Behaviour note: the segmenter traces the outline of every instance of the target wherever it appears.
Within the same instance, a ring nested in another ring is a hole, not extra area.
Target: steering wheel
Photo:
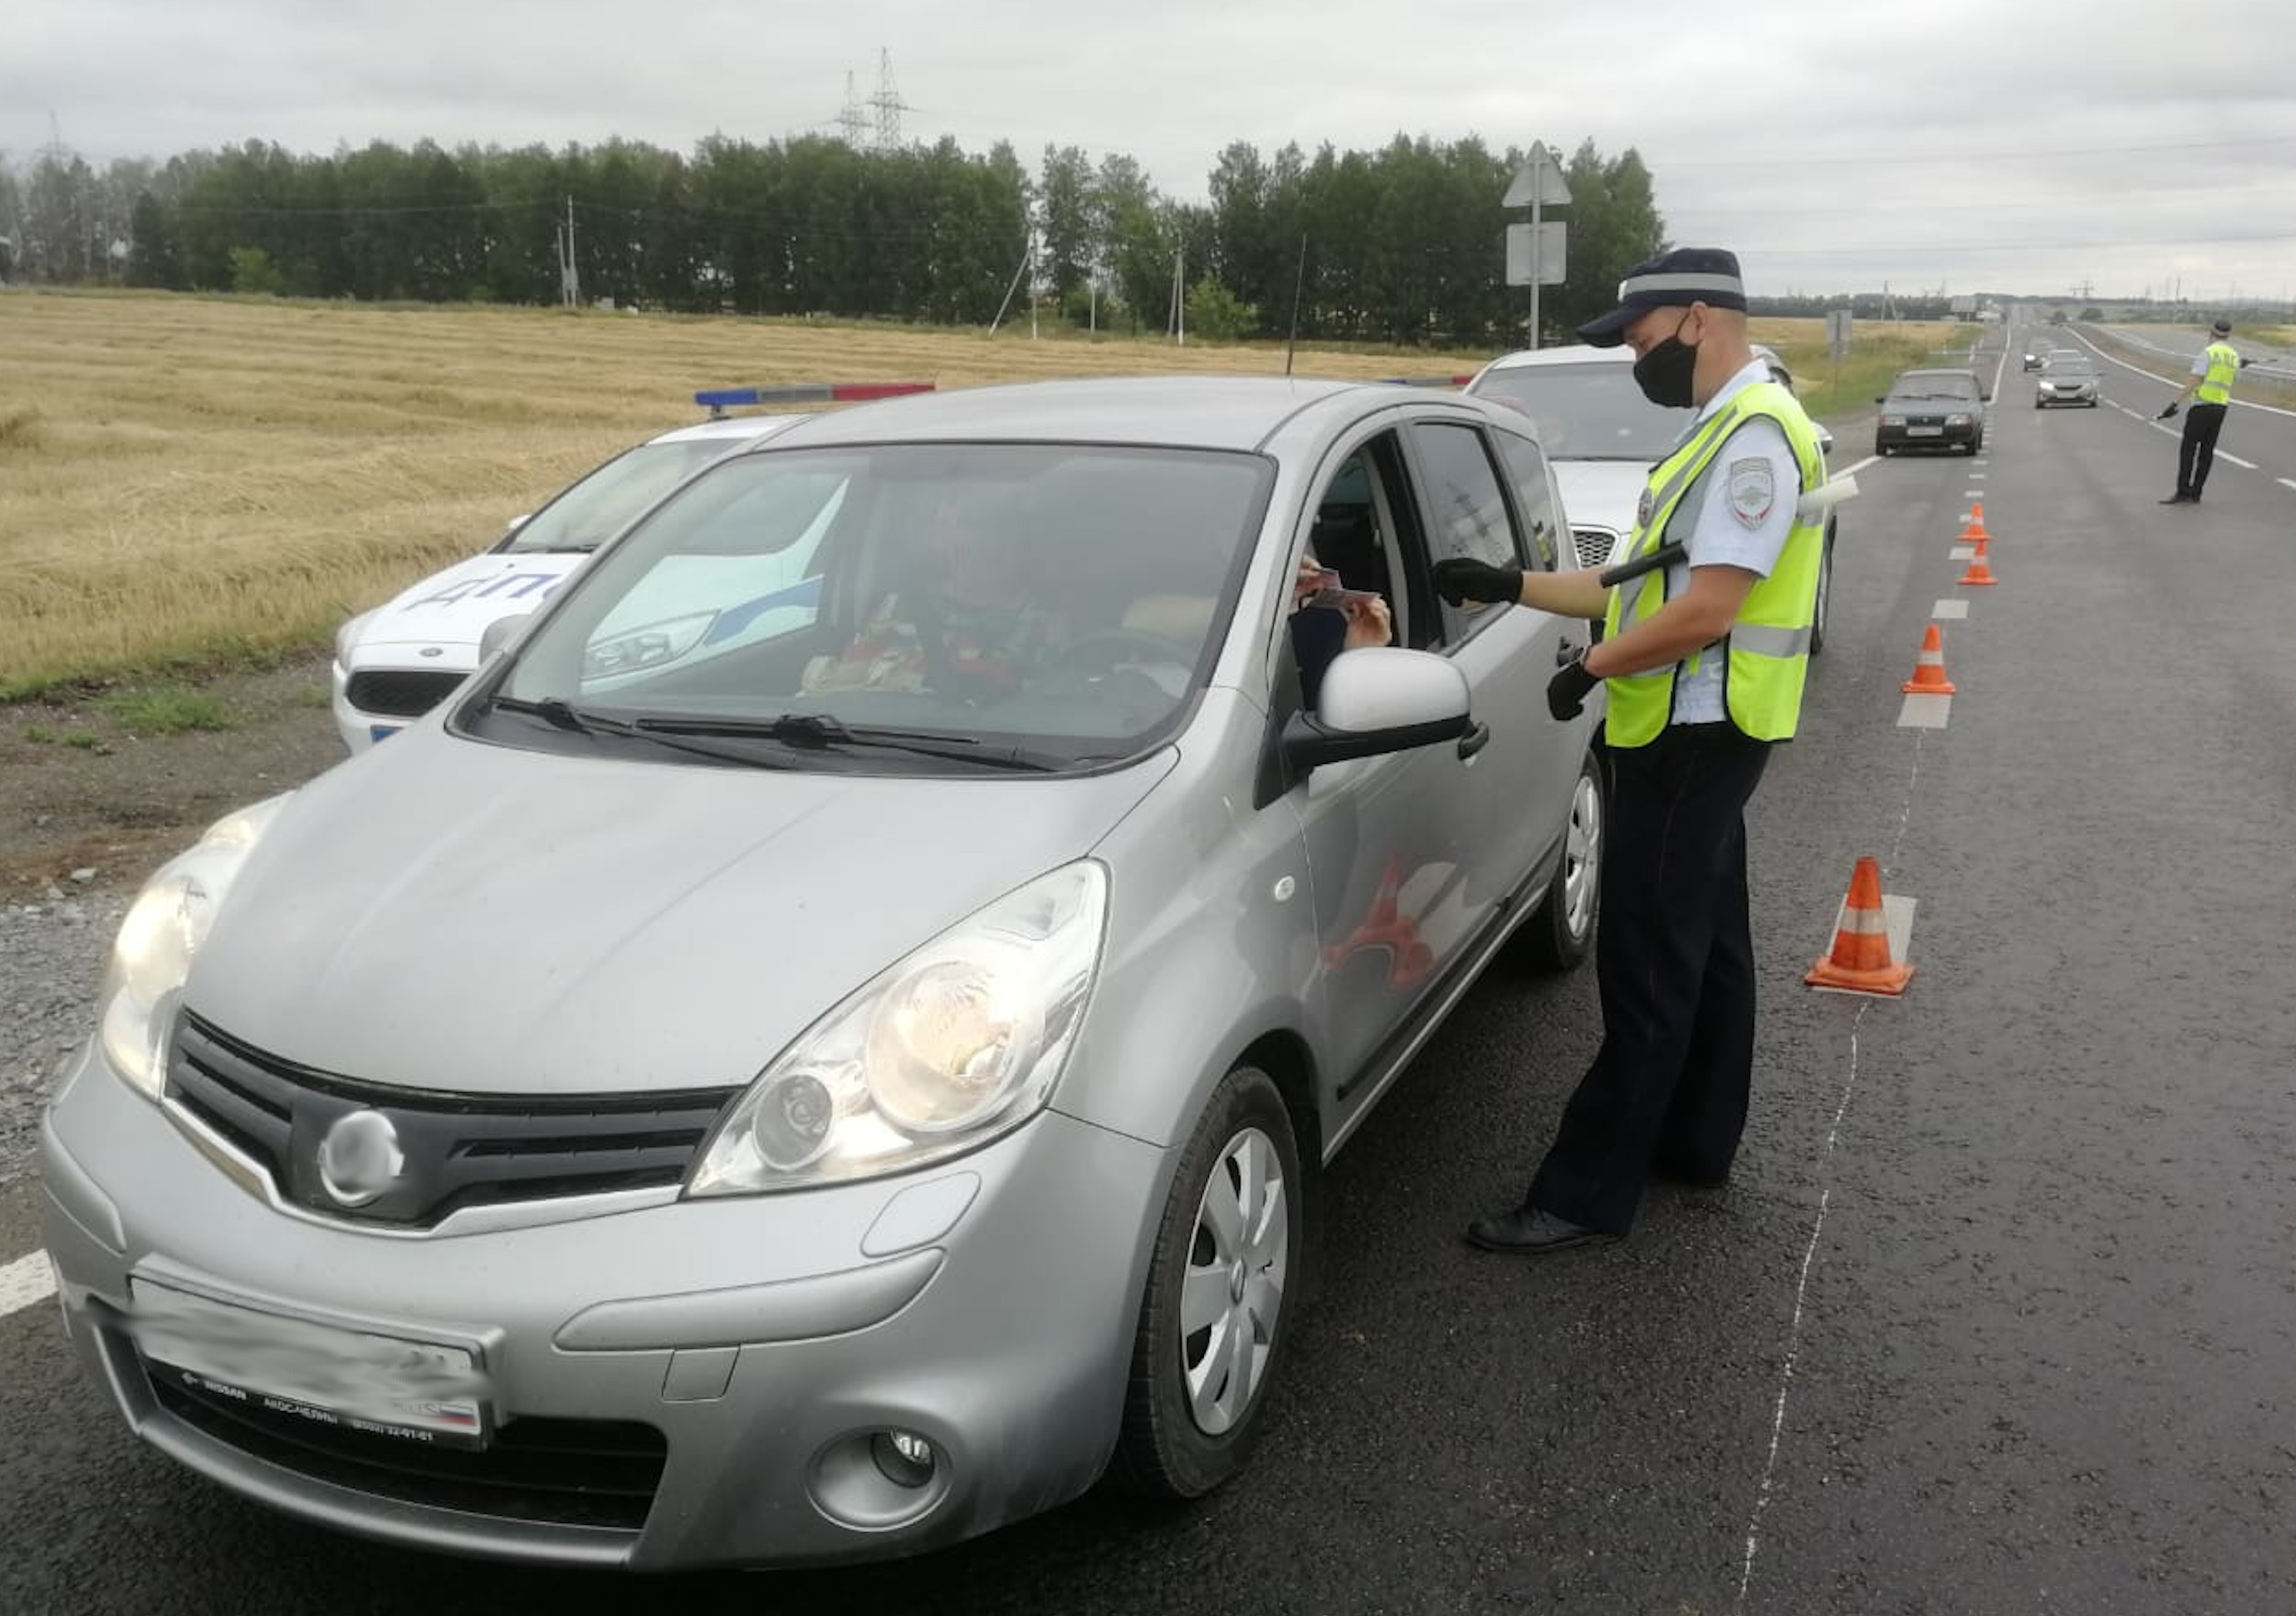
[[[1192,668],[1197,660],[1198,649],[1147,630],[1115,627],[1086,634],[1063,647],[1053,659],[1058,668],[1087,669],[1103,664],[1112,667],[1123,651],[1132,650],[1145,653],[1140,660]]]

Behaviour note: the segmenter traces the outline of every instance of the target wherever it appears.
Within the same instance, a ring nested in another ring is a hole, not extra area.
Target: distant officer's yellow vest
[[[2196,402],[2222,405],[2229,402],[2231,386],[2239,370],[2239,355],[2228,343],[2214,342],[2204,352],[2209,364],[2204,379],[2195,391]]]
[[[1766,741],[1785,740],[1795,734],[1804,686],[1823,546],[1823,516],[1810,523],[1796,519],[1773,570],[1753,586],[1726,637],[1696,655],[1726,653],[1725,688],[1728,718],[1745,734]],[[1796,498],[1824,480],[1823,458],[1815,430],[1793,394],[1778,383],[1765,381],[1745,387],[1649,474],[1636,523],[1622,560],[1645,555],[1659,548],[1679,513],[1677,537],[1687,537],[1697,520],[1708,479],[1723,446],[1738,425],[1757,414],[1774,418],[1785,433],[1801,474],[1800,489],[1780,493]],[[1664,730],[1672,714],[1676,668],[1607,679],[1606,738],[1612,746],[1633,748],[1649,743]],[[1666,600],[1666,569],[1611,590],[1606,614],[1606,638],[1655,613]]]

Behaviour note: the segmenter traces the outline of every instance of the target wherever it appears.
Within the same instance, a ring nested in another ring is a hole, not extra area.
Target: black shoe
[[[2198,503],[2198,496],[2180,491],[2158,502],[2164,505],[2168,505],[2190,503]]]
[[[1468,1242],[1485,1250],[1509,1254],[1542,1254],[1587,1243],[1612,1242],[1620,1237],[1586,1227],[1539,1209],[1521,1207],[1474,1221],[1465,1233]]]

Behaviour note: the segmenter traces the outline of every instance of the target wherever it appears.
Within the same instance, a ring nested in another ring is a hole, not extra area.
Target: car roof
[[[812,416],[816,412],[808,411],[779,414],[737,416],[712,419],[665,431],[645,440],[649,443],[681,442],[720,439],[742,439],[767,438]]]
[[[1587,364],[1601,364],[1631,367],[1636,359],[1632,349],[1624,344],[1606,348],[1576,344],[1554,348],[1519,350],[1496,357],[1486,365],[1485,372]],[[1749,345],[1755,356],[1791,377],[1790,366],[1772,347],[1757,341]]]
[[[815,418],[775,445],[792,448],[890,441],[1010,441],[1124,443],[1148,446],[1254,451],[1294,418],[1328,409],[1342,414],[1362,412],[1418,396],[1488,410],[1488,402],[1462,400],[1458,395],[1380,383],[1282,377],[1171,376],[1054,381],[956,390],[882,401]]]

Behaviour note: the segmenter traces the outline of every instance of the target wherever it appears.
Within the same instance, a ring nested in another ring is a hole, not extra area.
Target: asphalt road
[[[0,1317],[0,1608],[11,1612],[489,1612],[571,1602],[682,1612],[732,1602],[782,1612],[2267,1612],[2296,1607],[2296,1019],[2286,956],[2296,822],[2296,668],[2279,627],[2296,580],[2295,419],[2235,416],[2205,505],[2165,510],[2176,440],[2148,423],[2163,386],[2106,366],[2109,408],[2037,413],[2011,361],[1983,460],[1896,458],[1859,470],[1864,496],[1844,510],[1832,629],[1799,741],[1776,757],[1751,816],[1765,1005],[1755,1115],[1733,1186],[1718,1194],[1655,1190],[1629,1243],[1528,1264],[1465,1249],[1463,1223],[1516,1194],[1597,1034],[1593,978],[1487,978],[1334,1169],[1321,1300],[1303,1325],[1254,1469],[1196,1508],[1156,1512],[1101,1496],[938,1557],[846,1572],[608,1582],[426,1557],[331,1537],[245,1505],[140,1447],[66,1365],[50,1303]],[[1879,857],[1890,894],[1915,899],[1912,988],[1896,1002],[1813,994],[1802,987],[1859,854]],[[1939,601],[1968,606],[1942,624],[1954,697],[1943,727],[1902,727],[1900,689]],[[1973,497],[1982,499],[1997,587],[1961,587],[1951,548]],[[0,1198],[0,1266],[37,1244],[22,1190]]]

